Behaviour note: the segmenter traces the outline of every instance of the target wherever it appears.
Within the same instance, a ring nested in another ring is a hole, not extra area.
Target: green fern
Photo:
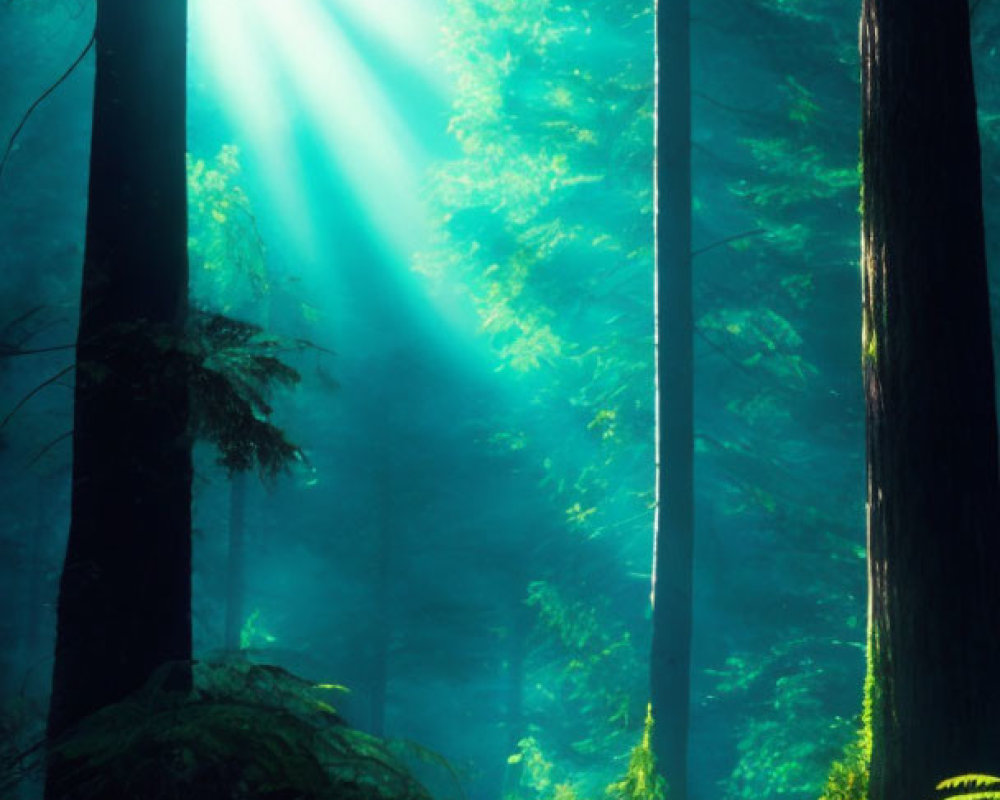
[[[191,315],[186,340],[181,349],[191,391],[194,434],[214,444],[219,452],[219,462],[232,472],[247,471],[256,468],[262,477],[273,477],[303,457],[300,449],[286,438],[284,432],[270,421],[273,410],[268,399],[276,387],[296,385],[300,379],[299,373],[280,358],[285,351],[305,349],[309,344],[299,341],[288,343],[268,334],[259,326],[213,312],[199,311]]]
[[[958,776],[941,781],[935,788],[938,790],[973,788],[996,785],[1000,784],[1000,778],[990,775],[973,773]]]
[[[958,776],[944,780],[937,784],[936,790],[941,791],[955,789],[961,790],[995,786],[1000,786],[1000,777],[983,774],[971,773]],[[986,791],[978,791],[961,793],[949,795],[941,800],[1000,800],[1000,788]]]
[[[169,691],[162,671],[143,689],[119,703],[100,710],[52,748],[52,757],[59,761],[66,786],[57,787],[56,796],[84,800],[217,800],[221,798],[252,800],[431,800],[428,793],[380,740],[347,727],[333,708],[321,698],[324,685],[299,678],[279,667],[256,664],[242,658],[228,658],[222,662],[194,664],[194,691],[186,692]]]

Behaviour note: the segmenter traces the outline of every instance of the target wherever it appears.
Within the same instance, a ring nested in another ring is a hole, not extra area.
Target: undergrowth
[[[194,691],[183,693],[164,689],[165,671],[157,675],[142,691],[89,717],[52,750],[61,800],[334,800],[430,800],[429,795],[390,752],[383,741],[348,727],[328,701],[331,689],[294,676],[283,669],[234,658],[220,662],[194,664]]]

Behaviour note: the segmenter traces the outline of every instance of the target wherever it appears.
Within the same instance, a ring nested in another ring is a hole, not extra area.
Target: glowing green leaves
[[[942,800],[1000,800],[1000,778],[994,776],[982,774],[966,774],[939,782],[935,788],[940,791],[959,789],[959,793],[949,795]]]
[[[759,166],[760,176],[757,182],[743,180],[729,186],[732,193],[750,200],[754,205],[780,209],[809,200],[827,199],[842,193],[854,193],[858,184],[857,166],[843,167],[830,166],[823,150],[815,145],[799,146],[785,138],[745,138],[742,142]]]
[[[623,779],[608,786],[606,793],[608,797],[617,800],[665,800],[669,795],[666,779],[657,771],[656,760],[651,745],[654,722],[650,703],[647,708],[642,737],[638,745],[632,750],[626,774]]]
[[[249,198],[238,182],[240,173],[239,150],[235,145],[224,145],[210,163],[188,155],[187,170],[189,213],[189,247],[192,265],[192,293],[197,303],[227,313],[258,300],[268,292],[264,246],[257,229]]]
[[[246,619],[240,632],[240,649],[244,650],[259,646],[272,644],[277,641],[276,637],[263,628],[260,623],[260,618],[261,614],[260,609],[255,609]]]

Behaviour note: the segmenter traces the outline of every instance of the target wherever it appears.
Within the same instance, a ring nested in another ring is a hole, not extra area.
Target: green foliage
[[[237,146],[225,144],[210,162],[187,155],[187,175],[189,206],[189,251],[192,263],[192,294],[201,310],[192,314],[185,351],[191,382],[196,434],[217,446],[220,463],[231,472],[256,469],[263,478],[271,478],[302,458],[301,452],[270,419],[273,410],[269,400],[276,387],[297,385],[300,374],[281,359],[282,354],[310,346],[304,341],[288,342],[267,333],[262,325],[233,318],[235,313],[267,320],[267,304],[262,302],[270,293],[266,264],[266,252],[247,193],[240,183],[241,168]]]
[[[783,89],[788,99],[789,110],[788,114],[790,121],[804,125],[812,122],[821,108],[816,101],[814,94],[805,87],[793,76],[786,76]]]
[[[743,142],[759,166],[761,173],[757,183],[744,180],[730,186],[730,191],[757,206],[774,208],[780,210],[804,201],[829,199],[843,194],[855,192],[858,184],[857,166],[831,166],[827,163],[828,157],[820,147],[814,145],[800,146],[784,138],[755,139],[747,138]]]
[[[724,668],[709,671],[718,681],[715,686],[715,696],[737,695],[749,698],[767,697],[766,703],[759,703],[758,712],[741,723],[737,745],[738,761],[725,784],[726,796],[732,798],[751,798],[799,795],[817,797],[823,789],[824,776],[828,771],[832,755],[849,735],[850,721],[838,718],[832,721],[824,715],[814,687],[831,679],[808,656],[812,642],[806,638],[777,644],[767,655],[736,654],[727,658]]]
[[[240,649],[245,650],[254,648],[259,645],[270,645],[277,641],[277,638],[261,626],[260,619],[261,614],[260,609],[255,609],[246,619],[240,631]]]
[[[223,146],[211,162],[187,156],[187,174],[189,209],[189,248],[192,264],[192,294],[198,303],[227,314],[239,311],[266,296],[269,290],[264,247],[248,195],[238,182],[241,170],[238,147],[230,144]]]
[[[936,790],[941,791],[956,789],[963,790],[959,793],[949,795],[941,800],[1000,800],[1000,777],[982,774],[965,774],[941,781],[936,785]],[[985,787],[998,787],[983,791],[979,791]]]
[[[810,22],[822,22],[824,18],[822,1],[814,0],[755,0],[756,3],[774,13]]]
[[[434,166],[427,182],[432,225],[429,244],[413,264],[431,288],[454,300],[457,294],[493,354],[495,367],[524,400],[524,409],[493,421],[487,443],[537,467],[539,492],[564,521],[562,529],[574,543],[615,535],[623,547],[636,547],[633,531],[651,520],[652,460],[652,226],[652,6],[643,0],[587,0],[573,5],[544,0],[449,0],[443,24],[445,64],[457,87],[449,127],[459,155]],[[541,798],[596,797],[621,768],[617,760],[630,751],[646,693],[642,654],[603,596],[581,598],[563,585],[576,577],[536,563],[527,603],[537,614],[525,668],[525,729],[520,752],[520,790]],[[555,438],[539,430],[538,420],[561,432]],[[639,557],[644,569],[649,556],[644,546]],[[593,458],[580,459],[582,449],[593,449]]]
[[[868,789],[870,750],[870,730],[863,727],[856,740],[845,747],[842,758],[832,763],[823,793],[818,800],[866,800]]]
[[[715,344],[722,347],[745,369],[755,372],[760,371],[786,387],[801,388],[817,373],[817,368],[802,356],[803,339],[787,318],[770,308],[720,308],[702,316],[698,323],[699,330]]]
[[[668,793],[665,778],[657,771],[655,756],[652,749],[651,742],[654,723],[651,705],[648,705],[641,742],[632,750],[627,771],[623,779],[608,786],[607,796],[616,800],[666,800]]]
[[[301,452],[270,419],[273,410],[269,400],[276,387],[296,385],[300,374],[281,359],[285,353],[310,347],[306,341],[287,342],[266,334],[260,326],[208,311],[192,309],[185,330],[180,335],[171,328],[142,322],[118,325],[104,334],[101,360],[77,363],[77,373],[85,373],[93,380],[116,380],[116,369],[134,361],[134,373],[146,376],[142,391],[152,405],[161,402],[162,387],[186,383],[190,399],[190,434],[217,447],[220,463],[231,471],[244,471],[256,468],[263,478],[272,477],[302,458]]]
[[[545,796],[553,786],[552,776],[556,766],[543,755],[540,745],[535,737],[525,737],[518,741],[516,752],[508,757],[508,764],[520,766],[520,782],[522,786],[528,787],[541,796]]]
[[[508,764],[519,767],[519,781],[515,791],[506,793],[507,798],[524,796],[525,790],[538,800],[579,800],[587,795],[586,790],[574,784],[570,776],[554,762],[545,756],[536,737],[525,737],[518,742],[517,751],[508,758]]]
[[[169,666],[136,694],[91,716],[53,750],[68,784],[61,796],[75,800],[177,799],[196,800],[322,800],[430,800],[427,794],[378,739],[346,727],[314,683],[295,677],[283,669],[238,660],[194,665],[195,687],[191,694],[165,690]]]
[[[497,355],[498,367],[522,374],[544,371],[546,383],[571,396],[587,393],[584,426],[593,418],[599,392],[622,388],[615,378],[649,384],[650,359],[630,374],[625,364],[635,358],[622,344],[643,345],[643,338],[608,341],[608,330],[583,323],[591,310],[579,302],[592,297],[603,315],[609,292],[601,280],[628,266],[627,290],[649,287],[643,270],[651,256],[651,195],[648,181],[652,127],[650,78],[627,56],[609,70],[607,59],[595,54],[592,43],[606,17],[635,29],[650,22],[645,4],[587,2],[580,8],[547,2],[513,3],[502,0],[452,0],[446,30],[446,63],[455,75],[459,91],[449,129],[462,146],[463,158],[437,165],[429,181],[436,222],[432,247],[419,255],[414,268],[440,287],[455,283],[464,291]],[[616,198],[614,219],[593,214],[593,199],[611,193]],[[609,176],[608,159],[613,153],[621,168]],[[633,411],[605,406],[611,412]]]
[[[629,631],[615,621],[609,610],[597,602],[572,598],[554,583],[536,580],[529,585],[527,604],[536,610],[540,631],[560,644],[559,649],[553,653],[553,673],[547,676],[547,686],[559,698],[566,721],[573,719],[573,751],[590,755],[603,751],[625,735],[642,717],[636,701],[637,689],[641,679],[640,659]]]
[[[286,342],[265,333],[261,327],[211,312],[199,312],[192,315],[183,353],[188,371],[192,398],[193,424],[195,434],[215,445],[219,452],[219,462],[232,472],[257,469],[263,477],[272,477],[302,458],[300,449],[286,438],[284,432],[269,420],[273,410],[269,402],[270,395],[277,386],[292,386],[299,382],[299,373],[280,359],[282,353],[307,347],[305,342]]]

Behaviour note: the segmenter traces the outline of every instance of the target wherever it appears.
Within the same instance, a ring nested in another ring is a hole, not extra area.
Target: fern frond
[[[1000,784],[1000,777],[983,774],[970,773],[953,777],[942,781],[936,785],[936,790],[944,790],[948,789],[992,786]],[[972,795],[962,795],[970,797]]]
[[[270,479],[304,458],[301,452],[270,419],[273,410],[269,400],[276,386],[294,386],[300,379],[298,371],[281,360],[276,353],[291,349],[301,349],[298,344],[290,348],[255,324],[231,318],[219,313],[195,309],[189,318],[189,332],[183,353],[192,394],[192,426],[195,434],[213,443],[219,451],[219,462],[231,472],[241,472],[256,468],[263,479]]]
[[[274,800],[279,797],[300,800],[431,800],[430,796],[382,740],[349,728],[331,707],[316,698],[316,681],[302,679],[279,667],[254,663],[241,657],[194,664],[194,690],[183,693],[165,689],[166,668],[152,678],[145,688],[87,718],[71,735],[55,743],[50,755],[64,762],[67,785],[57,795],[78,800],[130,800],[134,798],[196,798],[238,797],[244,800]]]
[[[1000,800],[1000,791],[996,790],[989,790],[991,791],[975,792],[963,794],[949,795],[941,800]]]

